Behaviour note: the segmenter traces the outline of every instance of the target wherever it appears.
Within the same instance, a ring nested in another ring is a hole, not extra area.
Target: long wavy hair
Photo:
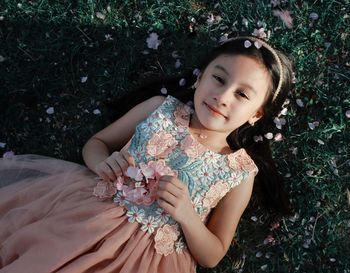
[[[272,102],[272,97],[280,79],[280,71],[275,58],[270,51],[263,46],[259,49],[254,46],[244,47],[244,39],[233,39],[214,48],[201,63],[199,70],[204,72],[209,63],[222,54],[229,55],[243,55],[251,58],[264,65],[272,79],[272,85],[269,91],[269,96],[265,101],[263,108],[264,115],[252,126],[247,122],[231,133],[226,140],[230,147],[233,151],[244,148],[254,161],[259,170],[255,178],[252,199],[252,206],[262,206],[265,210],[276,218],[292,214],[291,205],[287,194],[284,189],[284,182],[282,177],[278,172],[272,156],[269,140],[264,137],[262,141],[254,142],[254,136],[266,134],[274,125],[273,119],[278,115],[288,94],[292,90],[293,84],[293,68],[292,61],[285,55],[279,51],[275,50],[281,61],[284,72],[281,89],[276,99]],[[112,121],[120,117],[134,106],[151,97],[157,95],[163,95],[160,89],[165,88],[168,94],[173,96],[184,102],[193,101],[194,93],[193,85],[197,79],[197,75],[191,70],[179,76],[151,78],[143,82],[123,97],[104,102],[112,111],[110,117]]]

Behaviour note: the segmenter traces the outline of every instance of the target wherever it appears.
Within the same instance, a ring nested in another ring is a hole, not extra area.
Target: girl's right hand
[[[131,166],[135,166],[135,162],[132,156],[128,153],[127,149],[128,145],[127,145],[123,148],[122,148],[120,152],[118,151],[113,152],[110,156],[103,161],[96,165],[95,170],[95,171],[101,178],[107,182],[112,182],[116,180],[118,176],[119,176],[126,172],[127,168],[131,165]]]

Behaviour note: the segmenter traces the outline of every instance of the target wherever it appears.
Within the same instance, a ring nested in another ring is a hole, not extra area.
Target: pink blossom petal
[[[278,141],[282,141],[283,139],[283,137],[281,133],[277,133],[274,138],[274,140],[278,142]]]
[[[147,165],[143,163],[141,163],[140,166],[141,170],[143,174],[146,178],[147,179],[153,178],[152,179],[155,177],[155,170]]]
[[[255,40],[254,44],[257,49],[260,49],[262,45],[260,42],[256,41]]]
[[[179,82],[180,87],[181,86],[184,86],[186,84],[186,80],[183,78],[181,78]]]
[[[247,40],[244,42],[244,46],[245,48],[249,48],[252,44],[249,40]]]
[[[13,151],[8,151],[3,154],[3,158],[10,159],[12,159],[15,155]]]
[[[158,40],[158,36],[157,33],[153,32],[151,33],[150,34],[150,35],[146,40],[148,48],[155,49],[155,50],[159,48],[157,47],[162,43],[160,42],[162,41]]]
[[[137,181],[141,181],[143,179],[143,175],[142,174],[141,169],[140,169],[136,167],[129,166],[126,173],[127,176],[136,180]]]
[[[312,176],[314,172],[313,170],[309,170],[307,172],[306,170],[306,174],[309,176]]]
[[[273,10],[273,15],[279,17],[283,22],[286,26],[286,27],[291,29],[293,25],[293,18],[291,16],[289,11],[287,11],[281,10],[283,11],[277,10]]]
[[[114,185],[117,189],[118,190],[122,190],[122,187],[124,183],[125,182],[123,177],[122,176],[118,176],[116,182],[115,180]]]

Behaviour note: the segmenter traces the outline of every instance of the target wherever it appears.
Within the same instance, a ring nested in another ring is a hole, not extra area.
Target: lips
[[[204,103],[209,109],[217,113],[218,114],[219,114],[225,118],[227,117],[218,110],[212,106],[206,103]]]

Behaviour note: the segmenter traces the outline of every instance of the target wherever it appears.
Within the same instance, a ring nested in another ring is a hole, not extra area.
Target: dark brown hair
[[[265,66],[271,77],[272,81],[271,90],[269,90],[269,96],[263,105],[264,113],[263,117],[252,126],[247,122],[230,134],[227,138],[227,142],[232,150],[236,150],[240,148],[244,148],[254,161],[258,167],[259,171],[255,179],[252,200],[255,205],[261,205],[270,213],[277,217],[291,214],[291,209],[288,196],[283,187],[283,179],[277,170],[272,157],[269,140],[264,137],[262,141],[254,142],[254,136],[266,134],[274,125],[273,120],[281,110],[283,103],[292,87],[293,71],[292,62],[282,53],[276,50],[282,64],[284,72],[281,90],[276,98],[272,103],[272,97],[280,79],[280,72],[276,60],[271,51],[263,46],[258,49],[254,45],[247,48],[244,45],[245,39],[234,39],[214,48],[201,64],[199,69],[204,72],[209,63],[220,55],[243,55],[254,59]],[[192,71],[188,71],[181,76],[153,79],[144,82],[127,95],[111,102],[106,102],[107,106],[111,106],[114,110],[112,115],[112,119],[116,119],[125,113],[134,106],[143,101],[155,95],[162,95],[160,91],[163,87],[167,89],[167,93],[177,98],[185,103],[193,100],[194,91],[191,87],[198,78]],[[180,87],[180,79],[185,79],[186,83]]]

